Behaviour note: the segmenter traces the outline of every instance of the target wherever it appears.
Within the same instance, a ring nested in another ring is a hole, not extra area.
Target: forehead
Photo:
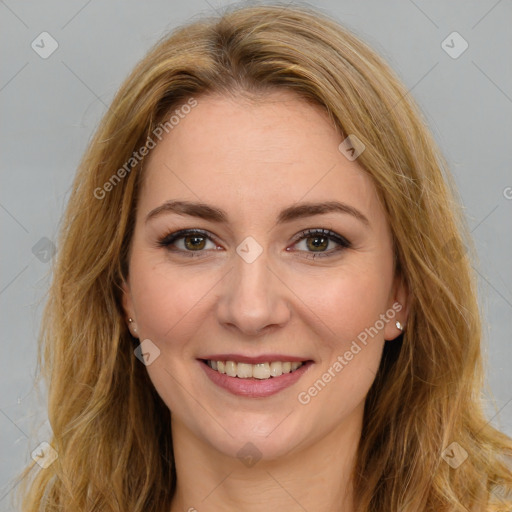
[[[270,93],[253,102],[245,98],[214,95],[198,97],[196,106],[180,118],[179,122],[160,141],[147,157],[144,167],[144,178],[139,207],[144,212],[172,198],[200,200],[216,203],[240,216],[267,210],[303,200],[311,201],[340,200],[350,202],[357,208],[369,210],[377,206],[378,199],[371,179],[356,161],[350,161],[337,149],[343,138],[322,108],[307,102],[291,93],[278,91]]]

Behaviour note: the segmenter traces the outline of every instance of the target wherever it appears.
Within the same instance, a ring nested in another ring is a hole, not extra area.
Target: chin
[[[211,440],[212,442],[219,441],[214,447],[220,452],[229,457],[237,458],[249,467],[259,461],[273,461],[283,458],[288,455],[292,455],[304,441],[303,437],[296,436],[291,433],[286,433],[289,435],[276,434],[267,435],[251,433],[249,429],[247,432],[243,431],[237,432],[233,438],[218,440]]]
[[[293,413],[288,417],[284,414],[267,415],[245,413],[241,412],[237,418],[222,416],[221,428],[214,420],[197,423],[194,429],[197,437],[202,438],[205,443],[224,455],[231,458],[237,458],[244,462],[246,456],[251,460],[273,461],[292,453],[308,444],[306,431],[303,424],[297,422],[297,418],[292,419]],[[217,428],[212,427],[217,424]],[[244,417],[240,418],[241,413]]]

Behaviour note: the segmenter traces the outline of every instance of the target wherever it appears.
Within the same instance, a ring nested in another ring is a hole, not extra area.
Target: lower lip
[[[308,361],[295,371],[266,379],[246,378],[231,377],[226,374],[222,374],[208,366],[205,362],[200,360],[199,362],[206,374],[214,384],[236,395],[252,398],[258,398],[271,396],[291,386],[299,380],[308,370],[313,363],[312,361]]]

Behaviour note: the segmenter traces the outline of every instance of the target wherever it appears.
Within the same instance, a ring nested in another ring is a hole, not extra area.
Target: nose
[[[290,297],[292,293],[285,283],[279,272],[272,268],[265,250],[256,260],[249,263],[237,255],[234,259],[234,267],[222,281],[217,308],[218,323],[229,329],[250,336],[265,334],[285,325],[291,318]]]

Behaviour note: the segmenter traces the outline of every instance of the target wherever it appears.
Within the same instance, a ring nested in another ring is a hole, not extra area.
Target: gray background
[[[0,360],[0,511],[11,511],[10,497],[15,475],[30,459],[30,453],[49,436],[44,389],[33,388],[37,336],[45,291],[48,285],[48,240],[53,241],[77,164],[95,128],[124,78],[154,42],[175,26],[205,13],[212,14],[228,3],[212,0],[190,0],[186,3],[158,0],[143,2],[113,0],[29,1],[0,0],[0,33],[3,64],[0,77],[1,155],[0,223],[2,228],[2,254],[0,280],[0,302],[3,356]],[[481,261],[473,265],[478,274],[481,302],[484,313],[488,384],[496,400],[496,408],[489,404],[489,419],[512,436],[512,347],[511,340],[512,322],[512,217],[511,124],[512,100],[512,2],[508,0],[440,1],[409,0],[315,1],[310,4],[324,10],[364,39],[391,64],[419,104],[455,176]],[[45,30],[59,43],[56,52],[43,60],[30,45]],[[448,55],[440,44],[456,30],[470,45],[457,59]]]

